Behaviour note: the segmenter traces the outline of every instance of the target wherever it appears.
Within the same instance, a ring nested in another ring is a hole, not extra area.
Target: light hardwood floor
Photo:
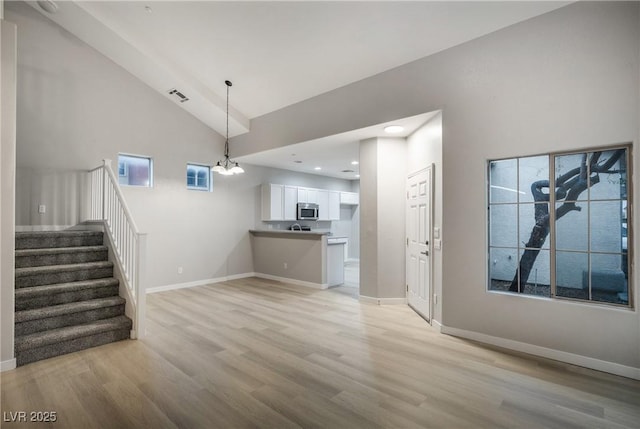
[[[58,421],[52,425],[3,423],[2,428],[34,427],[83,428],[381,428],[543,428],[638,428],[640,424],[640,382],[546,360],[512,354],[438,333],[406,306],[377,306],[360,303],[352,296],[333,289],[322,291],[251,278],[213,285],[148,295],[148,337],[141,341],[124,341],[32,364],[2,374],[2,412],[56,410]]]

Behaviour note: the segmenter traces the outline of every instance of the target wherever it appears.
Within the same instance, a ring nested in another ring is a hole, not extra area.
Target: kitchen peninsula
[[[342,283],[342,276],[331,275],[337,271],[342,273],[344,269],[342,262],[337,267],[335,261],[339,259],[328,256],[336,252],[344,253],[344,241],[336,240],[328,240],[329,232],[274,230],[250,230],[252,254],[256,276],[315,288],[324,289]]]

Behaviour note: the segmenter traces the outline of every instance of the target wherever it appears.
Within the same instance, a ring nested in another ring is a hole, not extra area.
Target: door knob
[[[420,253],[428,256],[428,251],[423,251],[425,252],[420,252]]]

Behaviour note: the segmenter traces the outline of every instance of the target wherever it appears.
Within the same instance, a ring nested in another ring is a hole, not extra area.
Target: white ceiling
[[[225,79],[234,82],[230,94],[231,109],[230,136],[249,132],[251,119],[432,54],[563,6],[571,2],[539,1],[415,1],[403,2],[253,1],[56,1],[59,10],[53,14],[45,12],[36,2],[29,0],[30,5],[102,53],[221,134],[225,134]],[[176,87],[190,99],[180,104],[166,93]],[[257,154],[250,162],[275,162],[276,157]],[[333,155],[314,152],[318,162],[327,160]]]
[[[359,161],[359,141],[374,137],[407,137],[427,122],[439,112],[436,111],[347,132],[318,139],[239,157],[235,160],[245,163],[265,166],[350,180],[358,180],[359,165],[353,165],[352,161]],[[384,128],[388,125],[399,125],[405,128],[402,132],[391,134],[385,133]],[[318,166],[322,170],[315,170]],[[347,172],[342,170],[354,170]]]

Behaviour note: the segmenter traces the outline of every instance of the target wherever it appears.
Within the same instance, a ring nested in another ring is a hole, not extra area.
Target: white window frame
[[[147,188],[153,188],[154,176],[153,161],[152,157],[144,155],[140,155],[127,153],[118,153],[118,169],[117,173],[118,177],[118,182],[120,186],[125,186]],[[124,163],[124,174],[120,176],[120,171],[121,157],[126,157],[147,160],[149,164],[149,181],[148,185],[138,185],[126,183],[120,183],[120,178],[123,177],[129,178],[129,168],[128,164]]]
[[[187,189],[190,190],[208,192],[212,192],[213,188],[213,175],[211,170],[211,166],[205,164],[193,163],[188,162],[186,170],[187,174]],[[198,169],[206,169],[208,176],[207,188],[197,186],[198,176]],[[197,184],[194,186],[188,184],[188,171],[190,167],[196,168],[196,175],[195,179]]]

